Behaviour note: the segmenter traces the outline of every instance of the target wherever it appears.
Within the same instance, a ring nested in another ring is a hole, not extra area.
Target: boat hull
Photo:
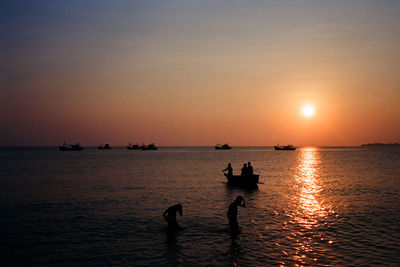
[[[98,149],[103,149],[108,150],[106,149],[111,149],[113,148],[109,145],[105,145],[103,146],[98,146]]]
[[[85,148],[82,147],[74,148],[59,146],[59,150],[62,151],[81,151]]]
[[[127,146],[127,149],[130,150],[138,150],[141,148],[138,146]]]
[[[286,147],[278,146],[274,146],[275,150],[296,150],[296,147]]]
[[[240,187],[255,187],[259,181],[259,175],[255,175],[257,174],[243,176],[237,175],[231,175],[225,174],[226,177],[229,185]]]
[[[229,150],[233,147],[227,147],[227,148],[215,146],[215,149],[218,150]]]
[[[142,147],[141,145],[140,150],[158,150],[158,148],[156,147]]]

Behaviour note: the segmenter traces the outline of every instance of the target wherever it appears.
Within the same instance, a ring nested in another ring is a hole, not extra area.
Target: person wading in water
[[[177,212],[179,212],[180,216],[182,216],[182,206],[181,204],[177,204],[168,208],[163,214],[164,219],[167,221],[168,225],[168,230],[170,231],[174,231],[179,228],[179,226],[177,222],[176,217]]]
[[[230,204],[227,214],[228,220],[229,218],[229,223],[231,230],[233,234],[236,234],[240,232],[237,217],[237,207],[240,206],[245,207],[245,202],[242,196],[238,196],[235,201]]]

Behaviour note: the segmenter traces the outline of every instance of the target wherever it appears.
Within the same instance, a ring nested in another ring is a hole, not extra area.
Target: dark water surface
[[[162,148],[158,151],[129,151],[123,148],[115,148],[109,151],[88,148],[81,152],[61,152],[53,148],[0,148],[0,265],[131,265],[146,266],[169,265],[251,266],[260,265],[400,265],[400,150],[396,148],[367,149],[355,148],[302,148],[295,151],[274,151],[269,147],[235,147],[229,151],[216,151],[211,148]],[[236,174],[245,161],[251,161],[262,182],[255,191],[228,187],[222,171],[230,161]],[[246,199],[246,208],[239,207],[238,218],[243,229],[239,236],[232,238],[229,232],[226,214],[229,205],[240,194]],[[183,227],[174,238],[167,235],[166,224],[161,215],[167,207],[178,203],[183,204],[183,216],[177,219]]]

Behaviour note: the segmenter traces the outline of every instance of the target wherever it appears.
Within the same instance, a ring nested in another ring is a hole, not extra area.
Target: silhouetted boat
[[[128,150],[139,150],[140,148],[138,144],[131,144],[130,141],[127,147]]]
[[[85,148],[83,147],[78,143],[76,144],[66,144],[66,143],[65,141],[63,145],[59,146],[59,150],[62,151],[81,151]]]
[[[230,150],[232,147],[227,144],[222,145],[218,144],[216,146],[215,144],[215,149],[220,150]]]
[[[224,175],[226,176],[229,185],[240,187],[255,187],[259,181],[259,177],[260,175],[255,174],[242,176],[240,175],[230,175],[225,173]]]
[[[140,146],[140,150],[158,150],[158,148],[153,144],[155,143],[152,143],[148,145],[143,144]]]
[[[105,146],[102,145],[98,146],[98,149],[112,149],[112,147],[108,144],[103,145]]]
[[[292,145],[288,144],[290,145],[283,146],[277,145],[279,146],[274,146],[275,150],[296,150],[296,147]]]

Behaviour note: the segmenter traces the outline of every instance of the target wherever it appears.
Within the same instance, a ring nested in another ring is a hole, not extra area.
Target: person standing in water
[[[223,172],[226,171],[228,171],[228,175],[231,176],[233,175],[233,168],[231,167],[231,163],[228,163],[228,164],[227,168],[223,170]]]
[[[180,216],[182,216],[182,206],[181,204],[177,204],[168,208],[163,214],[164,219],[167,221],[169,230],[175,230],[179,228],[179,226],[177,222],[176,217],[177,212],[179,212]]]
[[[239,233],[239,226],[237,218],[237,207],[240,206],[245,207],[245,202],[242,196],[238,196],[235,201],[231,203],[228,210],[227,215],[229,222],[230,227],[233,234]]]

